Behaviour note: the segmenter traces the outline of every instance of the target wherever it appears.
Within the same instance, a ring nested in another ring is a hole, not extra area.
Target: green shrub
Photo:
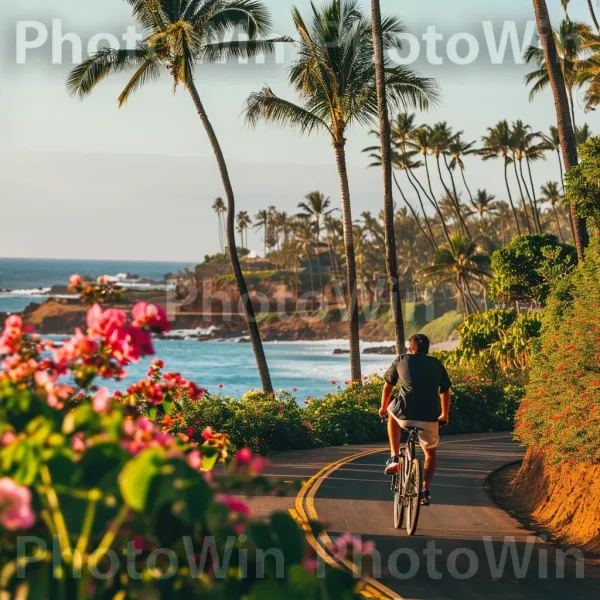
[[[378,415],[383,386],[383,379],[373,377],[361,384],[352,384],[335,394],[328,394],[322,399],[309,399],[306,408],[302,411],[305,422],[310,431],[313,442],[316,446],[333,446],[349,444],[358,444],[386,440],[386,429]]]
[[[587,220],[588,224],[596,228],[600,228],[600,176],[600,137],[594,137],[579,147],[581,163],[569,170],[566,179],[566,190],[565,199],[568,204],[574,206],[578,216]]]
[[[530,381],[526,388],[526,395],[519,411],[516,434],[525,445],[536,450],[550,462],[565,460],[572,462],[600,463],[600,239],[595,237],[586,252],[586,257],[571,278],[571,292],[565,296],[564,288],[552,296],[545,312],[540,352],[531,361]]]
[[[178,402],[167,425],[173,433],[183,433],[199,441],[203,430],[209,426],[218,431],[228,434],[231,443],[238,448],[247,447],[262,454],[319,447],[385,442],[387,438],[386,427],[378,415],[384,380],[374,375],[360,384],[352,384],[322,398],[308,398],[302,408],[288,392],[280,391],[274,396],[258,392],[249,392],[241,400],[205,394],[201,401],[194,402],[184,399]],[[517,403],[519,388],[507,386],[503,378],[491,378],[482,371],[474,371],[463,367],[450,369],[450,375],[453,381],[451,423],[445,433],[471,433],[511,429]]]
[[[490,298],[504,305],[513,305],[520,302],[541,307],[545,304],[553,285],[572,271],[577,261],[576,251],[574,247],[560,243],[554,235],[545,234],[541,235],[525,235],[517,236],[505,247],[493,253],[492,260],[493,278],[489,285]]]
[[[452,354],[446,357],[447,364],[468,366],[476,370],[483,368],[493,371],[521,373],[526,369],[530,357],[537,349],[541,326],[540,314],[535,312],[518,313],[511,309],[495,309],[468,316],[458,331],[461,340],[459,348]]]

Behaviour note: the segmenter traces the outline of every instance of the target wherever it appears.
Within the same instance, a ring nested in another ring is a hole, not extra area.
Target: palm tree
[[[425,237],[435,250],[438,247],[432,227],[424,206],[421,194],[410,174],[412,170],[420,167],[422,163],[412,160],[417,153],[416,151],[403,152],[403,153],[392,151],[392,161],[394,169],[404,171],[417,196],[423,215],[424,220],[429,233],[425,231],[417,214],[407,198],[394,172],[393,173],[393,180],[405,203]],[[369,157],[372,162],[367,166],[372,167],[382,167],[381,149],[378,145],[363,149],[363,153],[369,153]],[[371,134],[379,136],[378,131],[370,131]]]
[[[498,158],[503,159],[504,169],[504,176],[509,200],[513,213],[518,234],[522,234],[518,215],[512,197],[508,176],[508,166],[513,160],[511,156],[512,135],[507,120],[499,122],[495,127],[488,128],[488,135],[482,138],[483,146],[478,153],[483,156],[483,160],[488,160]]]
[[[385,236],[386,266],[392,311],[394,320],[396,349],[398,355],[403,354],[405,350],[405,335],[398,277],[398,263],[395,230],[394,206],[392,184],[392,150],[391,131],[386,90],[386,64],[384,52],[384,39],[381,9],[379,0],[371,0],[372,36],[374,55],[377,97],[380,125],[380,136],[384,192],[384,222]]]
[[[593,137],[592,131],[587,123],[580,127],[576,127],[576,136],[578,145],[581,145],[588,141]]]
[[[471,203],[475,212],[481,221],[485,220],[487,216],[491,216],[497,213],[499,203],[496,199],[496,196],[487,192],[486,190],[478,189]]]
[[[525,158],[527,150],[532,146],[537,134],[531,133],[531,128],[525,125],[522,120],[518,120],[512,124],[511,135],[511,147],[515,177],[517,181],[523,204],[523,209],[529,234],[533,233],[529,218],[525,201],[524,188],[529,202],[536,231],[539,234],[538,222],[532,196],[529,189],[523,173],[523,159]],[[519,170],[517,172],[517,162],[519,166]]]
[[[308,219],[313,222],[316,242],[317,267],[319,278],[321,294],[323,295],[324,290],[320,257],[320,236],[322,229],[322,223],[325,217],[333,212],[329,208],[331,204],[330,198],[326,198],[321,192],[315,191],[305,195],[306,202],[300,202],[297,207],[301,209],[300,217]]]
[[[473,197],[469,186],[467,183],[465,173],[465,167],[463,159],[464,156],[474,153],[474,148],[475,142],[465,142],[462,138],[463,132],[458,132],[451,140],[448,146],[448,152],[452,158],[450,162],[450,169],[454,169],[457,167],[460,169],[463,182],[472,203]]]
[[[264,257],[266,258],[267,254],[267,244],[268,230],[270,217],[268,211],[263,209],[256,214],[254,218],[254,229],[258,230],[262,229],[263,231]]]
[[[247,232],[249,227],[252,223],[251,219],[247,211],[239,211],[236,218],[237,225],[237,229],[240,234],[241,238],[241,247],[248,249],[248,241]],[[246,234],[245,241],[244,240],[244,234]]]
[[[346,264],[351,370],[352,380],[361,380],[356,263],[353,239],[353,226],[346,158],[346,134],[351,123],[371,124],[378,115],[371,23],[361,14],[357,0],[331,0],[320,9],[312,5],[312,27],[308,28],[297,7],[292,12],[295,26],[300,38],[297,45],[298,58],[289,70],[290,83],[305,103],[301,105],[279,98],[269,87],[251,95],[247,104],[247,121],[254,126],[261,120],[298,128],[302,134],[322,131],[331,135],[340,181]],[[386,96],[391,106],[402,104],[424,108],[438,96],[433,80],[416,76],[410,69],[402,66],[387,66],[386,71]],[[394,18],[385,18],[382,25],[386,53],[401,44],[399,36],[404,31],[400,21]]]
[[[553,93],[557,117],[557,123],[565,168],[567,171],[578,164],[577,143],[575,135],[574,122],[571,117],[568,92],[569,81],[568,73],[564,73],[559,62],[559,56],[556,42],[545,0],[532,0],[537,22],[539,34],[542,44],[544,62]],[[574,237],[579,260],[582,261],[584,257],[584,251],[589,243],[589,239],[585,220],[577,216],[575,206],[571,206],[571,213],[574,226]]]
[[[224,242],[223,219],[223,214],[227,212],[226,206],[222,198],[220,197],[213,202],[212,209],[216,212],[218,220],[218,228],[220,248],[223,254],[225,250]]]
[[[542,201],[549,203],[553,212],[557,229],[561,242],[564,244],[565,240],[560,223],[557,207],[561,205],[563,201],[563,197],[559,190],[559,184],[554,181],[550,181],[541,187]]]
[[[548,29],[548,34],[553,36],[557,60],[556,66],[561,70],[566,87],[572,123],[575,127],[575,106],[574,91],[582,86],[588,78],[578,68],[584,51],[585,41],[591,34],[591,28],[587,24],[573,21],[567,16],[561,23],[557,30]],[[550,80],[549,72],[543,48],[531,46],[525,51],[525,59],[527,63],[534,63],[538,68],[525,76],[525,82],[532,85],[530,92],[530,100],[534,99],[536,95],[548,87]]]
[[[257,323],[235,244],[235,197],[224,155],[215,131],[201,100],[195,79],[195,70],[197,65],[240,57],[246,57],[273,51],[276,40],[260,39],[270,30],[271,22],[268,10],[260,0],[127,0],[133,9],[133,14],[141,29],[150,33],[134,50],[101,49],[72,71],[66,84],[70,93],[81,98],[88,96],[100,82],[112,74],[118,74],[130,69],[136,71],[117,100],[121,108],[133,94],[145,84],[158,78],[165,70],[173,79],[175,89],[181,86],[189,93],[216,157],[227,200],[227,242],[232,267],[244,306],[247,324],[263,388],[267,392],[272,392],[272,384]],[[221,42],[228,32],[245,33],[249,39],[244,41]]]
[[[565,187],[564,180],[564,172],[561,154],[561,148],[558,128],[554,125],[550,126],[548,135],[543,134],[542,137],[543,142],[542,149],[548,151],[552,151],[556,152],[559,165],[561,186],[564,192]]]
[[[490,259],[488,255],[481,252],[475,243],[467,239],[457,232],[452,239],[452,244],[448,247],[441,248],[435,255],[431,265],[423,269],[424,277],[436,285],[449,284],[453,286],[463,306],[465,316],[479,310],[470,286],[471,283],[481,283],[481,278],[490,276]]]

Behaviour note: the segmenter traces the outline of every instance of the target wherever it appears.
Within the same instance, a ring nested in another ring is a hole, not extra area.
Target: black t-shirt
[[[391,385],[396,386],[400,381],[401,385],[399,394],[394,397],[389,409],[393,415],[402,420],[411,420],[427,422],[437,422],[441,414],[440,394],[449,391],[451,382],[445,367],[437,358],[421,353],[415,354],[404,354],[397,358],[384,376],[385,381]]]

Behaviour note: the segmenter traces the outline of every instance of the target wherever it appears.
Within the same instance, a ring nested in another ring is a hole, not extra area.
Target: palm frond
[[[135,92],[148,83],[159,79],[161,75],[160,64],[158,61],[148,58],[139,68],[134,74],[122,92],[118,99],[118,105],[121,108]]]
[[[304,108],[293,103],[282,99],[275,95],[270,88],[266,87],[259,92],[252,94],[249,98],[246,105],[246,122],[251,126],[255,126],[261,120],[285,126],[295,127],[299,128],[302,134],[311,132],[318,129],[323,128],[329,131],[327,124],[321,119]]]
[[[225,62],[231,60],[243,58],[249,58],[264,54],[272,53],[275,49],[275,45],[279,43],[289,43],[293,40],[288,37],[282,37],[263,40],[239,40],[235,41],[211,43],[203,45],[199,54],[199,59],[206,63],[222,61]]]
[[[98,84],[112,74],[119,73],[131,68],[139,68],[149,61],[154,61],[152,53],[148,48],[141,47],[135,50],[118,50],[110,48],[102,49],[74,68],[69,75],[66,86],[70,95],[81,98],[88,96]]]

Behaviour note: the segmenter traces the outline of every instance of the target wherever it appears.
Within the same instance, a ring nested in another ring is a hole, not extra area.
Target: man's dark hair
[[[415,353],[419,353],[428,354],[430,347],[430,341],[428,337],[422,334],[417,334],[412,336],[409,340],[409,347],[411,351]]]

